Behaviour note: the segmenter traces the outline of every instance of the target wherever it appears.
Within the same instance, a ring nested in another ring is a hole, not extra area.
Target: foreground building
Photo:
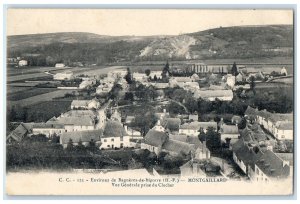
[[[118,121],[113,121],[111,120],[106,122],[101,139],[101,144],[100,148],[103,149],[113,149],[117,148],[130,147],[130,136],[126,131],[122,124]]]
[[[289,163],[283,160],[270,150],[262,150],[257,146],[252,143],[246,142],[242,139],[241,139],[233,145],[233,160],[240,168],[252,181],[259,182],[263,182],[265,183],[273,181],[277,181],[289,178],[290,174],[290,170]]]

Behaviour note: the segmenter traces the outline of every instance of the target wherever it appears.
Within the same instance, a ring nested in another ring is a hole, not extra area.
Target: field
[[[21,87],[16,87],[19,88],[19,91],[13,92],[7,95],[7,100],[12,101],[16,101],[28,98],[39,95],[52,92],[56,90],[57,89],[51,88],[39,88],[31,87],[33,88]]]
[[[69,110],[70,108],[71,100],[55,100],[51,101],[48,101],[40,102],[36,104],[27,106],[26,107],[18,106],[8,107],[7,111],[8,115],[11,115],[12,120],[18,122],[45,122],[51,118],[55,116],[56,117],[60,115],[60,114]],[[9,121],[7,124],[10,125]],[[13,115],[11,114],[16,113]]]

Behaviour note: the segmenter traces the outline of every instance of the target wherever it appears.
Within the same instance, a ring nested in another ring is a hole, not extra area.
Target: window
[[[120,146],[120,148],[123,148],[123,143],[121,143]]]
[[[107,147],[110,147],[110,145],[107,145]]]
[[[120,141],[123,141],[123,137],[120,137]]]
[[[112,143],[114,140],[115,139],[111,139]]]
[[[257,173],[259,176],[259,169],[257,167]]]
[[[104,139],[104,142],[107,142],[107,139]]]
[[[283,139],[286,137],[283,135],[280,137]]]

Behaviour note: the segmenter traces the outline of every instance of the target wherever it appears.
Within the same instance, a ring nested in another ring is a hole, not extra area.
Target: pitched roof
[[[226,97],[233,97],[233,94],[232,90],[197,90],[194,94],[195,97],[200,98],[198,97],[205,98],[209,98]]]
[[[179,129],[180,123],[181,125],[181,120],[178,118],[164,118],[162,121],[162,125],[163,127],[172,131],[178,131]]]
[[[208,127],[212,127],[216,129],[217,129],[217,123],[215,122],[200,122],[194,121],[190,123],[186,123],[180,126],[180,129],[188,129],[199,130],[200,128],[207,129]]]
[[[248,106],[244,114],[247,115],[256,115],[257,114],[257,110],[253,108],[250,106]]]
[[[52,123],[48,122],[50,123],[34,123],[32,127],[32,128],[43,129],[64,129],[64,125],[59,123]]]
[[[200,167],[200,164],[196,162],[194,162],[191,160],[181,166],[180,167],[181,171],[184,170],[184,174],[190,176],[188,175],[192,175],[196,172],[192,171],[195,169],[193,168],[195,164],[195,166],[197,169],[197,176],[202,175],[203,175],[205,178],[206,174]]]
[[[174,77],[174,79],[178,82],[190,82],[193,80],[189,77]]]
[[[57,122],[65,125],[69,125],[82,126],[91,126],[95,125],[95,123],[94,119],[89,116],[74,117],[74,116],[72,117],[60,117]]]
[[[164,143],[162,148],[165,150],[172,152],[175,152],[179,154],[183,154],[182,153],[186,155],[190,153],[190,152],[194,150],[195,146],[194,145],[179,141],[170,139],[168,141]]]
[[[158,147],[162,147],[162,146],[168,139],[168,135],[166,133],[150,129],[146,135],[144,139],[144,143],[145,143],[152,146]]]
[[[243,161],[243,163],[247,166],[249,164],[254,171],[255,162],[261,157],[262,153],[257,147],[253,147],[251,144],[247,143],[244,142],[243,139],[241,139],[234,143],[232,147],[233,151],[238,159]],[[255,152],[254,148],[257,148]]]
[[[30,132],[32,127],[32,123],[22,123],[6,137],[8,138],[6,139],[12,138],[16,141],[18,142],[22,141],[25,136]]]
[[[96,117],[96,112],[95,112],[92,110],[70,110],[70,111],[63,113],[61,117],[59,118],[64,117],[80,117],[85,116]]]
[[[294,159],[293,161],[294,155],[293,153],[275,153],[276,155],[277,156],[283,160],[289,162],[289,165],[292,166],[294,165]]]
[[[239,134],[238,127],[235,125],[229,125],[223,124],[220,128],[221,135],[222,134]]]
[[[88,142],[92,140],[96,141],[100,141],[101,136],[102,138],[103,130],[99,129],[99,130],[82,131],[70,132],[65,132],[61,134],[60,139],[60,143],[63,144],[67,144],[71,138],[73,143],[78,143],[79,141],[84,142]]]
[[[91,100],[73,100],[71,104],[71,106],[88,106],[88,105],[90,101]]]
[[[281,130],[293,130],[293,122],[289,121],[288,122],[282,121],[280,121],[276,123],[276,127]]]
[[[127,135],[127,134],[123,126],[120,122],[116,121],[114,121],[110,120],[106,122],[103,133],[103,137],[119,137]]]
[[[241,137],[246,141],[255,141],[259,142],[262,141],[266,141],[268,137],[264,131],[263,131],[259,125],[255,124],[254,124],[250,126],[249,125],[240,132]]]
[[[285,178],[289,176],[290,170],[289,166],[286,164],[285,166],[283,160],[278,157],[275,153],[269,150],[268,150],[264,152],[264,153],[256,163],[255,163],[263,173],[269,177],[281,178]]]

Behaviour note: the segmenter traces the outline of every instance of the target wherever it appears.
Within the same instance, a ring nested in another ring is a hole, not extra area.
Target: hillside
[[[63,62],[68,63],[76,61],[80,61],[87,64],[101,64],[125,61],[146,61],[172,59],[172,60],[205,59],[237,59],[285,56],[291,57],[293,53],[293,27],[290,25],[272,25],[268,26],[251,26],[218,28],[192,33],[174,36],[106,36],[89,33],[55,33],[28,35],[8,36],[8,56],[13,57],[21,56],[31,61],[33,65],[50,65],[56,62]]]

